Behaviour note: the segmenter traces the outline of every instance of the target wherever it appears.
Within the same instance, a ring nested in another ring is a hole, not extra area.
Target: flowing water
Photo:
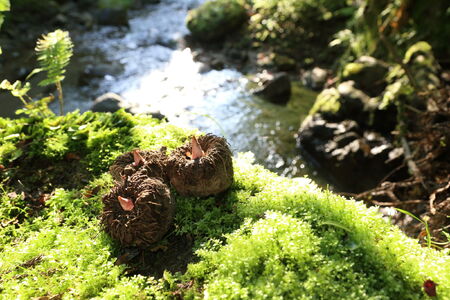
[[[274,105],[251,95],[246,88],[249,79],[234,69],[214,70],[204,73],[199,72],[200,64],[193,61],[191,50],[180,45],[183,36],[188,33],[184,21],[188,10],[200,4],[200,0],[163,0],[160,4],[150,5],[138,11],[130,12],[130,28],[104,27],[86,33],[73,35],[77,54],[72,63],[72,67],[64,84],[66,111],[76,110],[85,111],[91,107],[93,99],[106,92],[114,92],[121,95],[133,112],[145,113],[159,110],[171,123],[184,127],[195,127],[202,131],[226,136],[234,152],[250,151],[254,153],[256,162],[284,176],[301,176],[310,173],[306,168],[295,147],[294,135],[314,100],[314,94],[294,84],[292,99],[287,106]],[[82,70],[88,68],[105,70],[106,74],[98,77],[70,79],[74,69]],[[57,112],[57,103],[53,103],[52,108]]]

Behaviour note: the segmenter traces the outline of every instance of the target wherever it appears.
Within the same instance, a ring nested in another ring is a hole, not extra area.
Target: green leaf
[[[0,11],[10,11],[10,1],[8,0],[0,0]]]
[[[405,210],[397,208],[394,208],[398,211],[407,215],[408,215],[418,221],[424,224],[425,224],[425,222],[413,214]]]
[[[26,78],[26,80],[30,79],[31,77],[40,72],[44,71],[44,69],[42,68],[35,68]]]
[[[28,76],[31,76],[38,72],[43,71],[47,72],[47,78],[43,80],[39,83],[40,86],[44,86],[54,84],[61,82],[64,78],[65,69],[68,64],[73,53],[73,45],[68,32],[59,29],[42,36],[42,38],[38,40],[35,50],[38,57],[37,59],[41,68],[35,70]]]

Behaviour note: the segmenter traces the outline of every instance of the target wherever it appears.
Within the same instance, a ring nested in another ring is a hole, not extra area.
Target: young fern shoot
[[[38,84],[41,86],[45,86],[55,84],[58,91],[58,97],[60,108],[60,115],[64,113],[63,108],[64,104],[63,99],[63,95],[61,83],[65,76],[65,69],[68,64],[73,53],[73,44],[68,32],[59,29],[42,36],[42,38],[38,40],[35,50],[37,55],[40,68],[34,69],[29,77],[44,70],[47,74],[47,77]]]

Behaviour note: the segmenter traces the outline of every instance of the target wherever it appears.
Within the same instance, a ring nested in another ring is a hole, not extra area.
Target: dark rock
[[[322,114],[325,119],[332,121],[341,121],[347,119],[354,119],[360,124],[364,124],[369,120],[368,113],[375,108],[371,102],[371,98],[361,91],[355,88],[353,81],[347,81],[342,83],[336,88],[325,89],[317,96],[316,101],[310,112],[311,115],[318,113]]]
[[[152,118],[160,120],[167,119],[166,116],[159,111],[153,111],[155,112],[146,113],[150,115],[151,115]]]
[[[123,102],[124,102],[123,98],[119,95],[110,92],[103,95],[99,97],[95,100],[93,105],[91,108],[92,111],[97,112],[114,112],[122,108]]]
[[[225,66],[224,62],[222,60],[215,58],[217,59],[212,59],[211,63],[210,64],[211,68],[215,70],[222,70]]]
[[[298,146],[302,152],[316,163],[321,169],[326,170],[328,176],[340,189],[351,192],[360,192],[375,187],[390,171],[399,166],[402,162],[402,153],[395,149],[391,143],[384,137],[377,133],[373,132],[363,131],[359,125],[353,120],[347,120],[332,123],[325,120],[319,115],[314,115],[306,118],[301,127],[297,136],[297,142]]]
[[[202,74],[206,73],[212,70],[211,66],[208,64],[204,63],[200,63],[198,70],[199,73]]]
[[[108,75],[114,76],[116,74],[120,72],[120,66],[112,64],[106,65],[97,65],[87,64],[81,74],[78,80],[78,85],[82,86],[90,84],[93,79],[101,79]]]
[[[281,73],[271,74],[266,72],[262,72],[257,78],[258,87],[251,92],[256,95],[264,98],[273,103],[278,104],[285,104],[289,101],[291,94],[291,84],[289,76],[285,73]]]
[[[95,12],[94,15],[96,21],[99,25],[118,26],[128,26],[128,14],[126,9],[106,8],[102,9],[100,9]]]
[[[328,75],[328,74],[327,70],[317,67],[316,67],[311,70],[305,71],[301,76],[301,80],[304,86],[311,89],[316,90],[322,90],[326,82]]]
[[[372,57],[368,56],[363,56],[359,58],[359,59],[352,63],[347,64],[344,68],[343,75],[343,80],[351,80],[355,82],[356,88],[360,89],[370,96],[373,97],[378,96],[384,89],[386,85],[385,77],[388,71],[388,67],[383,63]]]

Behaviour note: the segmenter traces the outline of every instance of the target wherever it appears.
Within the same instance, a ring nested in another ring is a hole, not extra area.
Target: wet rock
[[[354,80],[340,83],[337,88],[331,88],[323,90],[317,97],[315,102],[310,112],[310,116],[319,113],[327,120],[335,122],[341,121],[347,119],[355,120],[359,125],[365,128],[377,130],[384,133],[388,133],[395,128],[397,111],[394,105],[383,107],[380,102],[380,98],[371,98],[362,91],[356,88]]]
[[[334,121],[340,121],[346,119],[355,119],[359,123],[363,123],[367,118],[367,114],[366,110],[370,107],[370,97],[365,94],[360,90],[356,89],[353,81],[342,82],[337,88],[324,89],[318,96],[310,112],[311,115],[318,113],[322,114],[327,120]]]
[[[128,26],[128,14],[126,9],[110,8],[105,8],[97,10],[94,14],[94,16],[96,21],[99,25],[118,26]]]
[[[311,70],[305,71],[301,76],[301,80],[304,86],[311,89],[316,90],[321,90],[324,86],[326,82],[328,75],[328,71],[324,69],[317,67],[316,67]]]
[[[343,80],[351,80],[355,82],[356,88],[360,89],[370,96],[373,97],[378,96],[384,89],[386,85],[385,77],[388,71],[388,67],[383,63],[372,57],[368,56],[362,56],[354,62],[348,64],[344,67],[343,76]]]
[[[129,107],[126,107],[125,109],[128,113],[135,114],[145,114],[150,116],[153,118],[160,120],[167,119],[167,117],[158,110],[153,109],[155,108],[149,107],[144,107],[144,108],[137,106],[133,106]]]
[[[213,58],[215,59],[212,59],[210,65],[212,69],[216,70],[220,70],[224,69],[225,65],[225,62],[224,64],[223,60],[217,58]]]
[[[202,74],[206,73],[212,70],[211,66],[208,64],[204,63],[200,63],[198,70],[199,73]]]
[[[285,104],[289,101],[291,94],[291,82],[289,76],[285,73],[281,72],[281,73],[272,74],[264,71],[256,77],[255,81],[258,83],[258,87],[251,91],[253,94],[261,97],[266,99],[271,102],[277,104]]]
[[[83,70],[78,80],[78,85],[82,86],[90,84],[93,79],[101,79],[108,75],[112,75],[116,74],[120,72],[120,67],[116,65],[112,64],[108,65],[97,65],[87,64]]]
[[[123,107],[124,99],[119,95],[110,92],[100,96],[94,101],[93,105],[90,110],[94,111],[95,112],[114,112],[122,108]]]
[[[400,165],[403,159],[399,152],[386,138],[375,132],[365,131],[353,120],[346,120],[339,122],[329,122],[325,120],[319,115],[314,115],[306,118],[299,131],[297,137],[297,144],[300,149],[306,156],[310,158],[322,169],[326,170],[327,174],[336,185],[342,189],[352,192],[360,192],[374,187],[393,169]]]
[[[240,27],[246,20],[247,16],[245,8],[235,0],[218,0],[216,1],[208,1],[202,5],[200,7],[189,12],[186,20],[187,26],[194,38],[201,41],[216,41]]]
[[[167,117],[159,111],[154,111],[146,113],[152,117],[152,118],[160,120],[167,119]]]

